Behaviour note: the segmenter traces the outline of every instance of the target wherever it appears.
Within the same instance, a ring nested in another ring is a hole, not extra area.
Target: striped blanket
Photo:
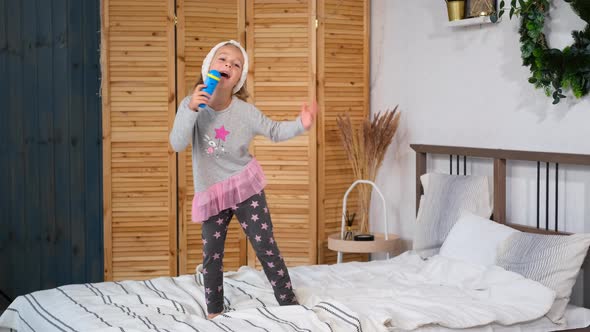
[[[207,320],[203,282],[201,273],[171,278],[165,277],[142,281],[107,282],[94,284],[70,285],[37,292],[18,297],[0,318],[0,331],[59,331],[64,332],[85,331],[164,331],[168,332],[187,331],[235,332],[239,331],[344,332],[403,331],[436,325],[451,328],[469,328],[494,323],[510,325],[533,320],[543,316],[550,309],[555,293],[540,284],[498,267],[476,266],[436,256],[424,262],[417,254],[407,253],[390,260],[330,265],[303,266],[289,269],[299,305],[278,307],[271,286],[263,273],[248,267],[224,274],[225,313],[212,320]]]
[[[254,270],[249,279],[246,272],[233,275],[246,274],[245,278],[233,278],[231,273],[224,279],[225,293],[225,314],[217,317],[213,320],[206,320],[206,310],[201,274],[188,275],[172,278],[168,277],[142,281],[107,282],[102,283],[64,286],[49,290],[36,292],[18,297],[0,318],[0,331],[61,331],[65,332],[82,331],[164,331],[168,332],[185,331],[218,331],[222,332],[261,331],[271,332],[278,331],[352,331],[361,332],[361,325],[357,316],[343,305],[333,301],[325,301],[310,307],[304,305],[279,307],[270,288],[258,286],[246,280],[259,277]]]

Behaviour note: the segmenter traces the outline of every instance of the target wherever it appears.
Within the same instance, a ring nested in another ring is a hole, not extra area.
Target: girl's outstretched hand
[[[307,102],[304,102],[301,108],[301,112],[300,114],[302,123],[306,131],[307,130],[313,125],[313,124],[318,111],[317,101],[314,100],[311,106],[308,105]]]

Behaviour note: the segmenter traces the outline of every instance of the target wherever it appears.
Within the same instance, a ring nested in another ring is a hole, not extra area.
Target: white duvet
[[[390,260],[365,263],[351,263],[328,266],[299,267],[293,277],[298,298],[309,305],[328,300],[342,303],[360,316],[364,326],[370,327],[372,331],[384,330],[386,326],[393,330],[411,330],[425,325],[434,324],[450,328],[465,328],[484,325],[494,322],[505,325],[529,321],[542,317],[551,307],[554,297],[554,292],[540,284],[498,267],[490,267],[476,266],[436,255],[427,261],[423,261],[414,253],[408,252]]]
[[[205,306],[201,274],[189,275],[173,278],[158,278],[146,281],[107,282],[103,283],[65,286],[33,293],[17,298],[0,318],[0,330],[35,331],[293,331],[301,332],[306,331],[387,331],[408,330],[436,325],[452,328],[465,328],[485,325],[493,322],[506,325],[538,319],[548,311],[553,301],[554,293],[540,284],[496,267],[486,268],[467,264],[437,256],[424,262],[414,253],[405,253],[391,260],[362,263],[352,263],[291,268],[290,272],[298,299],[304,305],[298,306],[278,307],[264,273],[243,266],[238,272],[226,273],[224,281],[227,313],[210,321],[205,319]]]

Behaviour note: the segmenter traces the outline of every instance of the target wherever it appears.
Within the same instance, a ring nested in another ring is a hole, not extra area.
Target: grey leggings
[[[249,240],[256,252],[257,256],[263,267],[265,273],[273,288],[275,297],[280,305],[297,304],[287,269],[273,235],[273,228],[264,192],[264,190],[234,207],[224,210],[204,222],[202,226],[203,252],[203,275],[208,314],[223,312],[223,269],[224,245],[229,224],[234,214],[235,214]]]

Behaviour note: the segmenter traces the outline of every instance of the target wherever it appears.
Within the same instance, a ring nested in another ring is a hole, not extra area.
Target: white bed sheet
[[[583,328],[590,326],[590,309],[585,308],[572,305],[568,305],[566,309],[565,315],[567,323],[564,325],[559,325],[555,324],[545,317],[526,323],[522,323],[509,326],[504,326],[496,324],[490,324],[482,327],[463,329],[459,330],[455,329],[449,329],[438,326],[430,326],[417,329],[416,332],[454,332],[458,331],[465,332],[541,332]]]
[[[359,315],[364,326],[377,330],[386,327],[410,330],[429,324],[436,324],[450,328],[464,328],[483,325],[495,322],[505,325],[510,325],[539,318],[547,312],[553,302],[554,293],[540,284],[514,273],[506,271],[498,267],[477,266],[441,256],[432,257],[427,261],[423,261],[416,253],[408,252],[389,260],[364,263],[349,263],[327,266],[307,266],[297,268],[292,275],[297,297],[309,305],[328,300],[346,304],[348,308]]]
[[[366,331],[398,331],[412,324],[425,325],[428,320],[437,322],[447,309],[452,317],[442,317],[443,324],[474,324],[479,319],[482,325],[487,321],[508,321],[521,318],[537,319],[549,308],[553,294],[544,287],[513,274],[501,274],[497,271],[480,276],[481,268],[466,269],[459,264],[433,259],[426,265],[410,252],[387,261],[299,267],[289,269],[297,295],[304,306],[277,307],[270,286],[263,273],[247,267],[225,274],[226,303],[230,311],[211,322],[205,319],[202,277],[199,273],[175,278],[159,278],[144,282],[131,281],[67,286],[20,296],[0,318],[0,331],[7,331],[11,328],[28,331],[30,325],[37,331],[260,331]],[[415,279],[420,279],[437,293],[457,299],[464,300],[472,296],[469,303],[452,302],[459,310],[442,301],[425,297],[424,292],[418,288],[410,295],[406,290],[415,287]],[[523,325],[507,327],[488,325],[465,331],[541,331],[547,326],[543,319]],[[590,316],[587,309],[575,308],[567,313],[582,325],[586,325]],[[497,288],[495,283],[507,282],[517,283],[519,287]],[[465,316],[465,308],[474,303],[482,307]],[[510,294],[526,288],[514,305]],[[491,298],[497,307],[481,302],[481,298]],[[423,331],[450,331],[426,326]],[[418,304],[414,312],[407,309],[408,303]],[[399,295],[410,296],[409,302]],[[561,328],[552,324],[551,331]],[[395,322],[403,321],[401,326]],[[431,307],[431,302],[438,306]]]

